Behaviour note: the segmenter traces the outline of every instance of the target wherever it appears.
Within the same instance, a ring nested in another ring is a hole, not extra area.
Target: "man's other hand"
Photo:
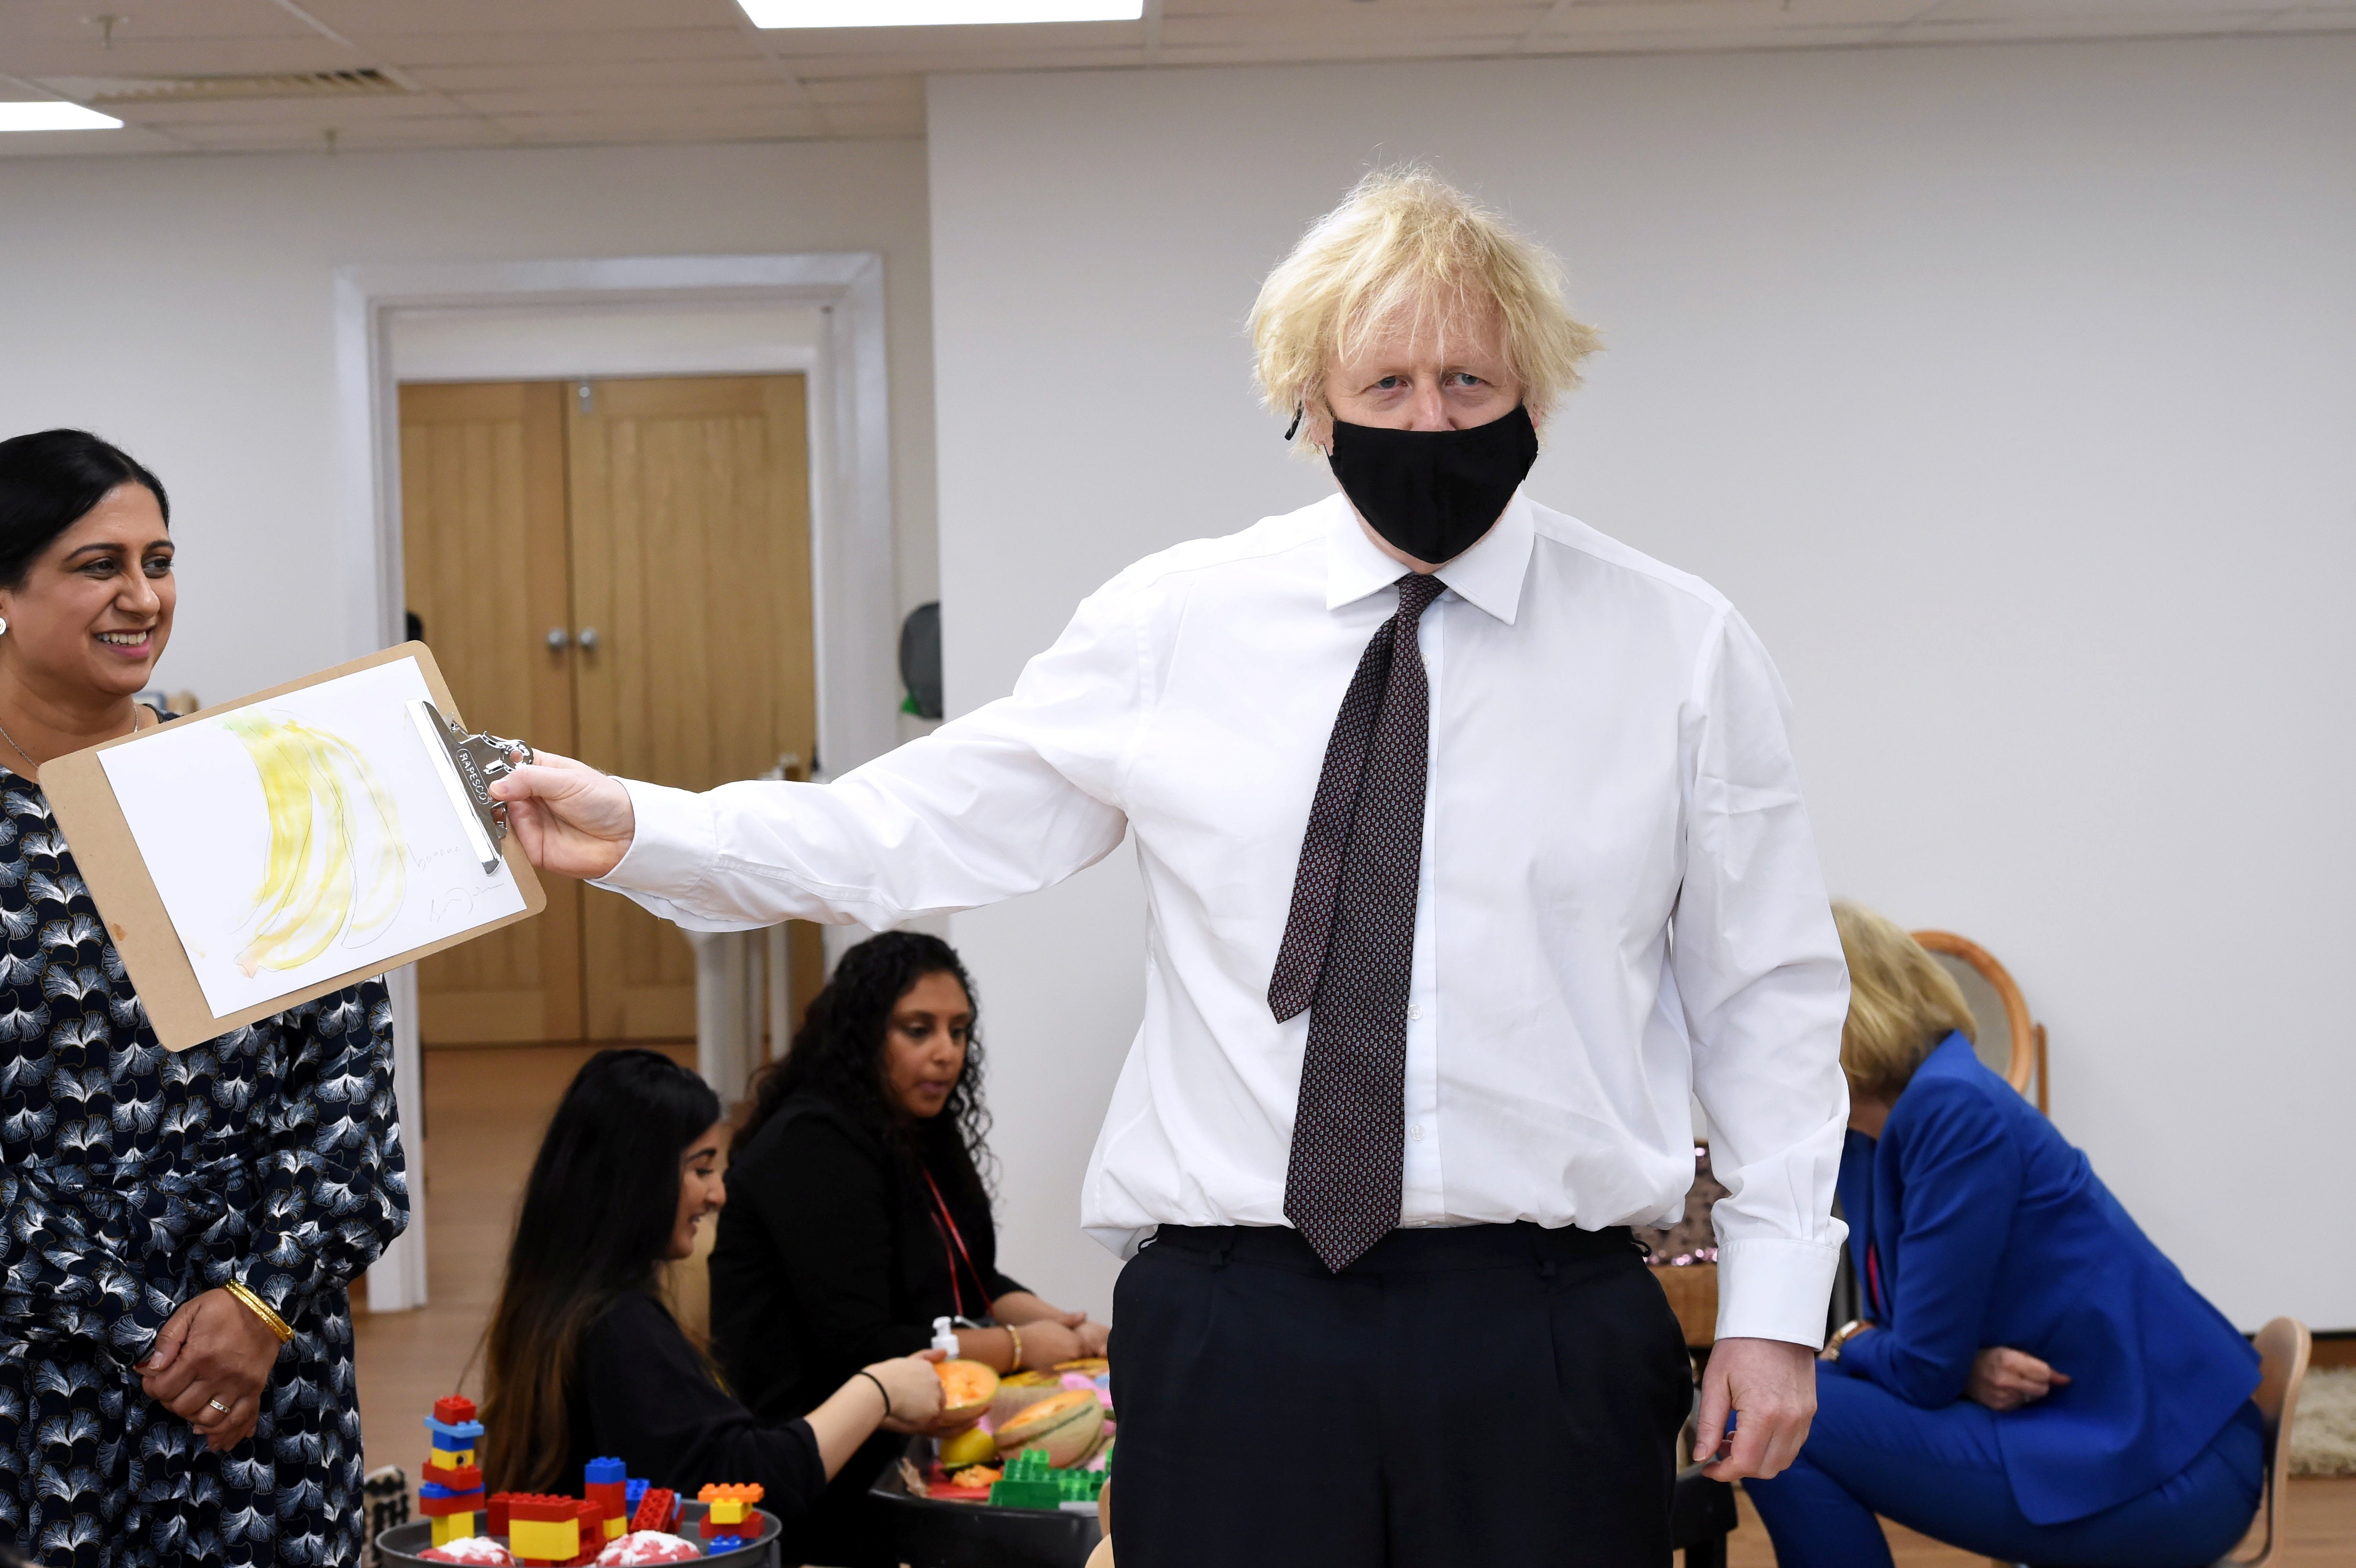
[[[1808,1347],[1777,1340],[1736,1338],[1715,1342],[1703,1377],[1694,1460],[1705,1463],[1704,1473],[1714,1479],[1768,1478],[1781,1472],[1795,1458],[1809,1431],[1816,1405],[1815,1355]],[[1725,1435],[1730,1411],[1737,1414],[1737,1430],[1730,1438]]]
[[[635,815],[628,793],[618,780],[570,758],[541,751],[534,763],[492,783],[489,793],[507,806],[509,823],[529,859],[538,869],[584,880],[604,877],[618,865],[634,838]]]

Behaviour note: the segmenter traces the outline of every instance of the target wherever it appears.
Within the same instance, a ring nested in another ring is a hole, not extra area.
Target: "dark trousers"
[[[1691,1403],[1691,1372],[1678,1324],[1625,1229],[1590,1232],[1521,1225],[1395,1231],[1337,1277],[1290,1229],[1166,1227],[1122,1272],[1116,1289],[1113,1391],[1119,1419],[1110,1514],[1120,1568],[1659,1568],[1667,1563],[1676,1436]]]
[[[1893,1561],[1877,1514],[1976,1554],[2059,1568],[2131,1563],[2142,1568],[2190,1568],[2217,1562],[2241,1540],[2255,1513],[2263,1483],[2263,1425],[2250,1404],[2182,1471],[2139,1497],[2064,1523],[2039,1525],[2021,1513],[2007,1476],[1996,1433],[2007,1417],[1966,1401],[1931,1410],[1911,1405],[1868,1381],[1820,1365],[1817,1415],[1798,1461],[1772,1480],[1745,1482],[1783,1568],[1888,1568]]]

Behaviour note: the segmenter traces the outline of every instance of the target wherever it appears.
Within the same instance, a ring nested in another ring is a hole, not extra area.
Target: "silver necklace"
[[[16,751],[17,754],[37,770],[43,764],[34,759],[5,730],[4,726],[0,726],[0,740],[5,740],[10,748]],[[140,728],[138,715],[140,705],[134,701],[132,734],[136,734]]]

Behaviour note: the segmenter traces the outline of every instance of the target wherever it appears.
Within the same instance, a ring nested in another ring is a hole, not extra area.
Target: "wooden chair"
[[[2312,1345],[2310,1331],[2298,1320],[2286,1317],[2273,1319],[2254,1337],[2262,1358],[2262,1380],[2254,1398],[2264,1422],[2264,1495],[2259,1511],[2265,1524],[2264,1542],[2255,1557],[2239,1558],[2230,1554],[2220,1561],[2216,1568],[2264,1568],[2275,1559],[2286,1530],[2291,1431],[2298,1395],[2308,1369]]]
[[[2228,1553],[2211,1568],[2269,1568],[2286,1533],[2291,1431],[2298,1396],[2311,1357],[2311,1334],[2298,1320],[2286,1317],[2269,1321],[2254,1338],[2262,1359],[2261,1383],[2253,1397],[2263,1419],[2263,1495],[2259,1511],[2265,1532],[2257,1554],[2248,1558]],[[1991,1568],[2026,1568],[1999,1559],[1991,1559]]]
[[[1957,979],[1975,1015],[1980,1053],[1992,1068],[2003,1063],[2001,1071],[2016,1091],[2033,1100],[2041,1113],[2049,1113],[2046,1060],[2047,1042],[2045,1027],[2034,1021],[2022,992],[2005,968],[1992,955],[1969,939],[1944,931],[1926,930],[1912,932],[1914,940],[1935,956]]]

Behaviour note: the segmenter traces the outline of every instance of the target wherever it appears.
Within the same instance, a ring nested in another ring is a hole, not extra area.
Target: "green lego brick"
[[[1103,1470],[1056,1470],[1050,1466],[1044,1449],[1031,1447],[1008,1458],[1001,1479],[992,1486],[989,1501],[991,1506],[1054,1509],[1067,1501],[1097,1501],[1107,1476]]]

